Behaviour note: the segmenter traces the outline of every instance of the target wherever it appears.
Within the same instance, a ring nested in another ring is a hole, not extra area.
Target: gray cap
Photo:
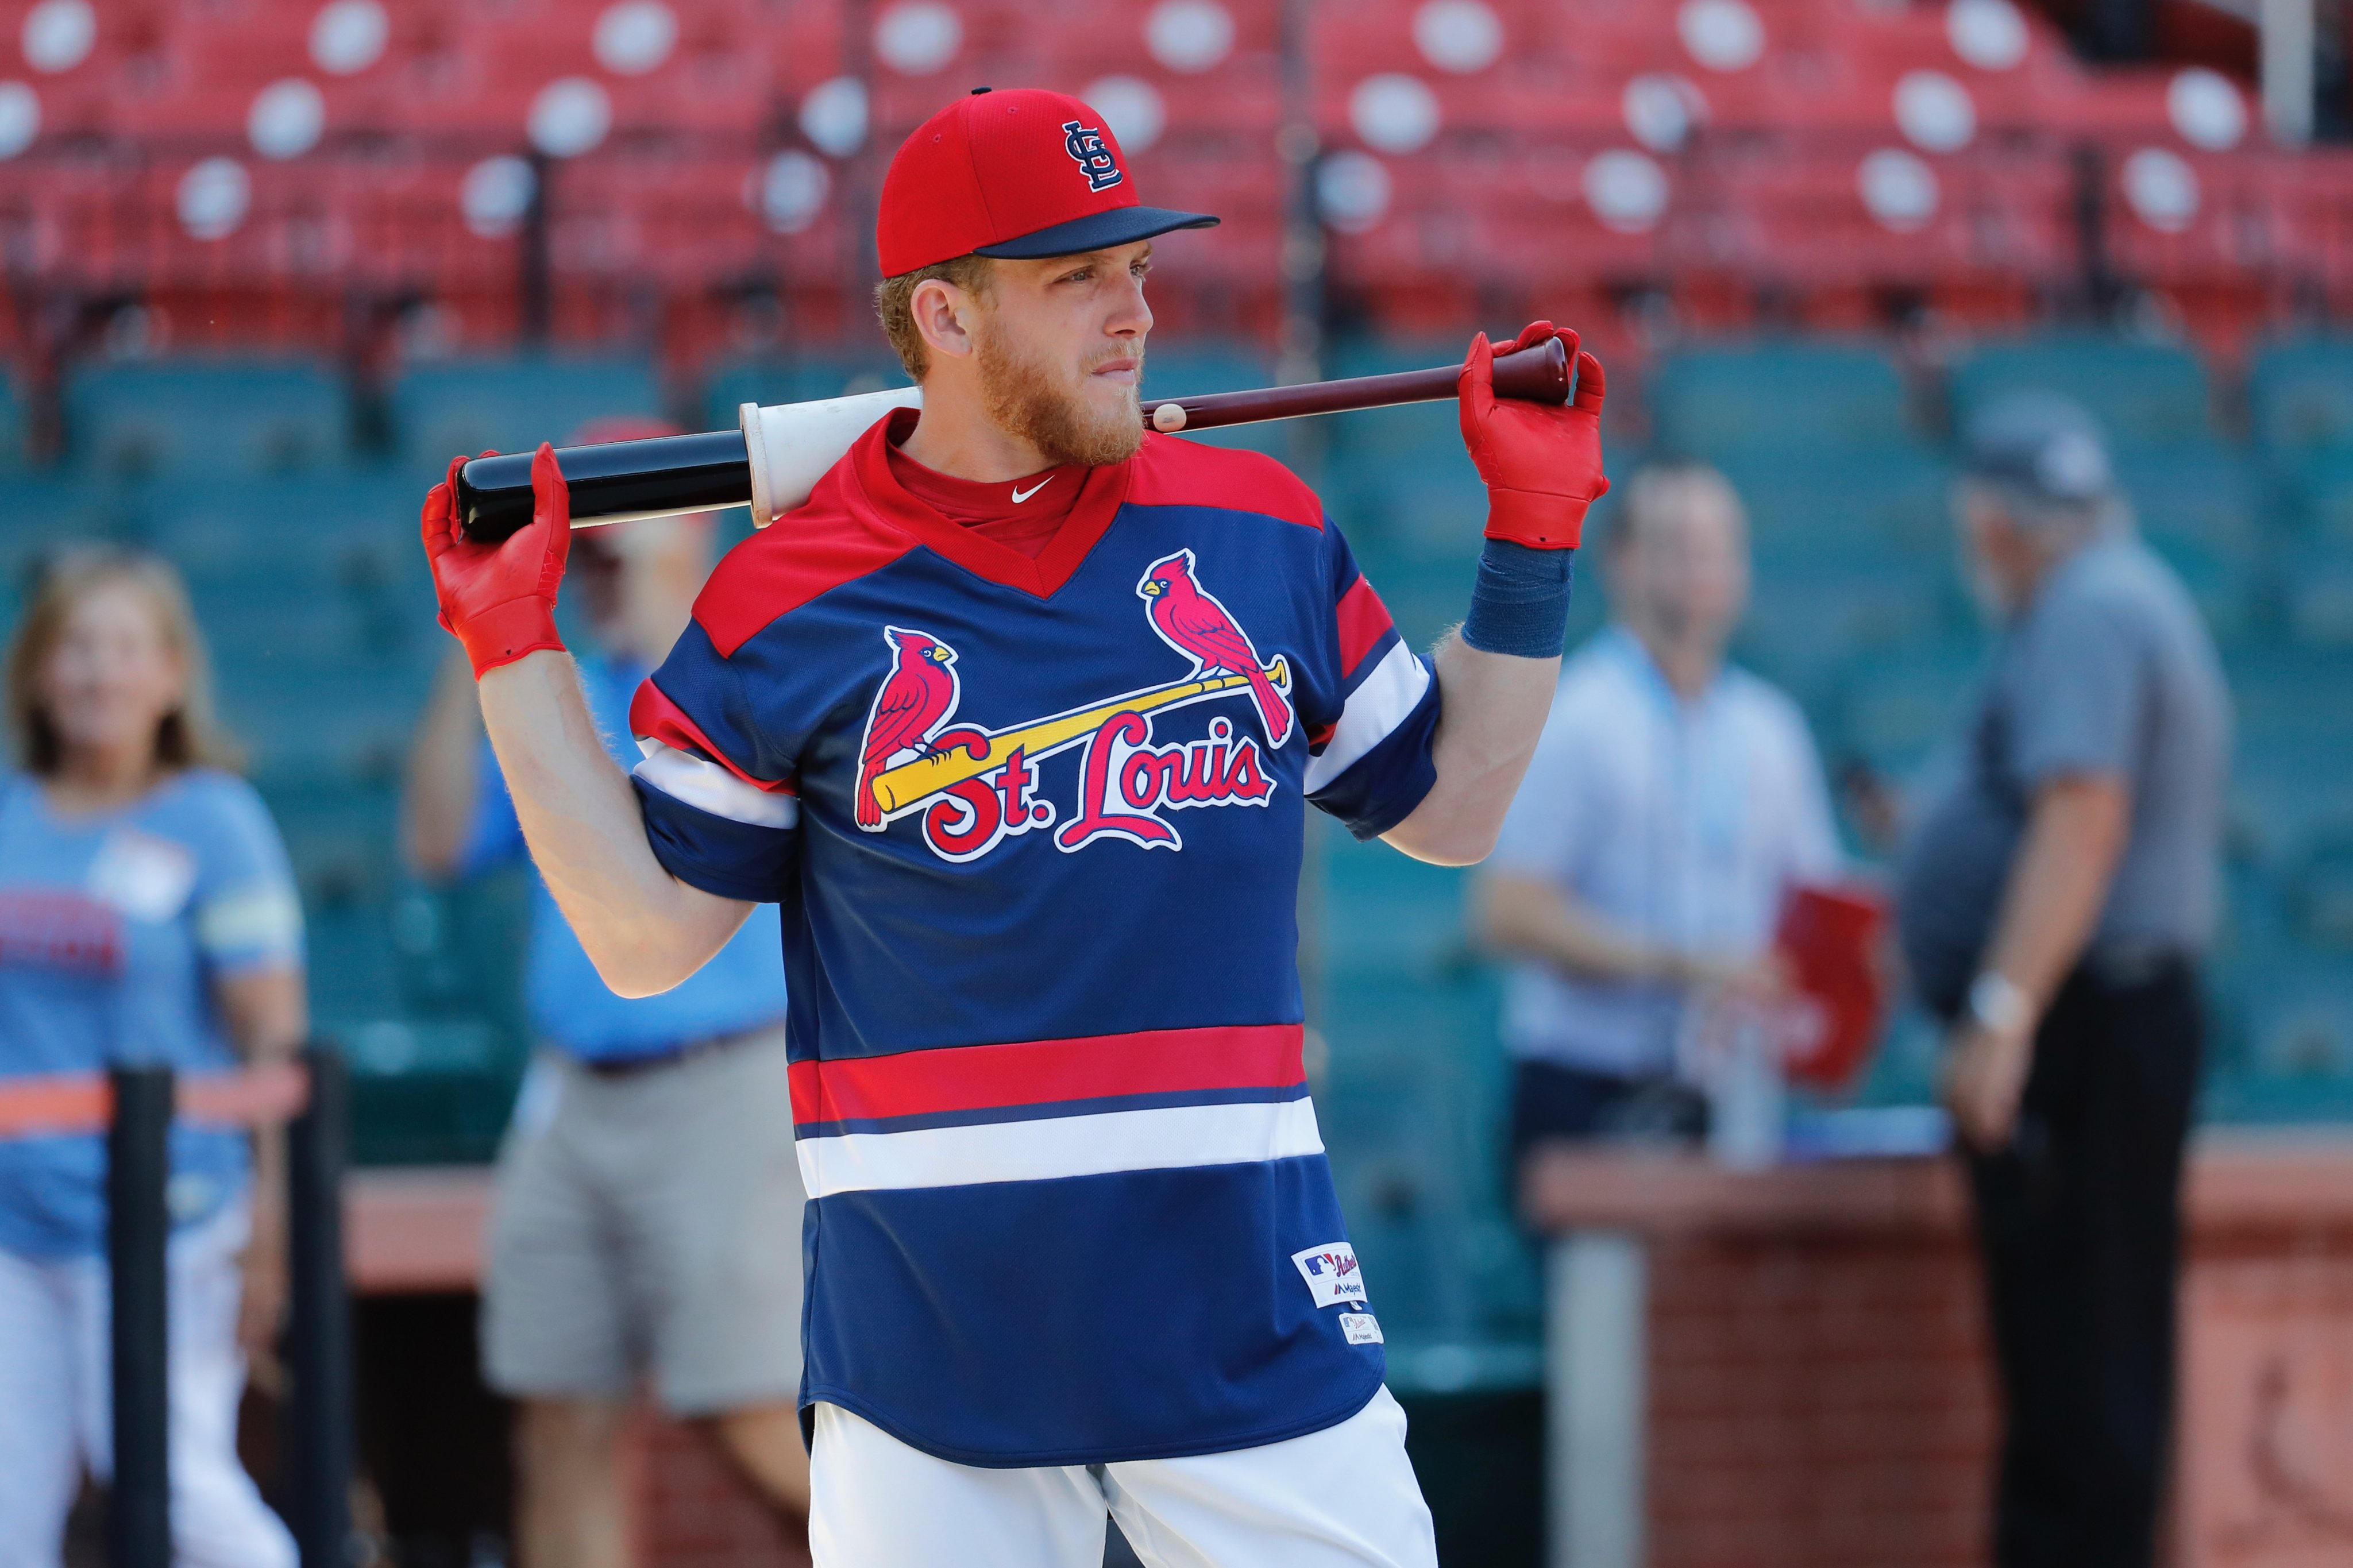
[[[1969,477],[2012,487],[2048,502],[2080,505],[2105,500],[2115,491],[2114,475],[2100,426],[2091,413],[2069,398],[2048,392],[2027,391],[2003,395],[1968,420],[1961,440],[1963,468]]]

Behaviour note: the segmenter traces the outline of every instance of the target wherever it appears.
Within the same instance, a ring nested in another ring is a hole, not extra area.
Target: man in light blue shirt
[[[543,884],[534,879],[526,981],[529,1013],[542,1047],[523,1085],[501,1154],[487,1250],[481,1333],[486,1382],[519,1402],[517,1535],[523,1568],[627,1563],[633,1536],[620,1461],[628,1405],[641,1376],[670,1415],[708,1421],[722,1447],[797,1532],[807,1513],[808,1476],[796,1408],[800,1374],[802,1190],[793,1140],[778,910],[763,905],[704,968],[667,994],[625,1001],[605,985]],[[584,595],[592,650],[578,657],[582,687],[608,751],[627,767],[636,760],[627,715],[638,686],[682,630],[712,560],[710,519],[671,517],[578,533],[568,580]],[[514,807],[483,730],[470,669],[460,654],[445,669],[410,762],[406,818],[412,860],[429,878],[470,878],[527,855]],[[606,428],[583,438],[620,439],[654,431]]]
[[[1514,1062],[1514,1152],[1547,1138],[1695,1134],[1703,1120],[1698,1095],[1679,1075],[1679,1048],[1698,1003],[1726,988],[1770,988],[1769,952],[1783,900],[1792,886],[1835,880],[1842,864],[1818,757],[1799,710],[1783,692],[1723,661],[1726,642],[1745,605],[1748,577],[1743,509],[1725,479],[1703,464],[1650,467],[1632,477],[1604,549],[1614,621],[1566,664],[1546,730],[1493,855],[1476,881],[1476,920],[1485,942],[1516,958],[1506,986],[1503,1030]]]

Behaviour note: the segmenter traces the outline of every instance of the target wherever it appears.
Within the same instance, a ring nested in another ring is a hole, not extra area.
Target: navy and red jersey
[[[1078,1464],[1230,1450],[1319,1430],[1357,1412],[1384,1377],[1379,1332],[1337,1205],[1303,1072],[1295,910],[1307,802],[1369,837],[1400,822],[1431,787],[1439,691],[1304,485],[1271,458],[1151,435],[1128,462],[1088,470],[1068,521],[1034,561],[931,510],[894,478],[887,448],[913,421],[905,410],[872,428],[797,511],[730,552],[699,598],[691,626],[636,699],[637,786],[656,855],[681,879],[721,896],[782,905],[797,1142],[807,1193],[805,1404],[836,1403],[934,1456],[984,1467]]]

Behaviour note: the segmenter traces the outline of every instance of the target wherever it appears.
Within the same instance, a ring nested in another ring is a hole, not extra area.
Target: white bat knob
[[[921,388],[908,387],[837,398],[764,407],[749,403],[740,405],[739,417],[745,439],[752,476],[752,517],[754,527],[763,527],[805,502],[815,484],[874,423],[899,406],[921,407]]]
[[[1183,429],[1187,422],[1187,410],[1176,402],[1166,402],[1158,405],[1153,412],[1152,424],[1156,430],[1165,433],[1172,433]]]

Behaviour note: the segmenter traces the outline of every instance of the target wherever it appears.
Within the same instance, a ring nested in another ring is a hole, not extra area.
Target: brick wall
[[[2353,1562],[2353,1215],[2336,1221],[2240,1228],[2200,1239],[2185,1283],[2180,1422],[2184,1460],[2177,1484],[2178,1568],[2341,1568]]]
[[[1826,1568],[1974,1568],[1984,1562],[1987,1462],[1997,1431],[1987,1368],[1978,1269],[1957,1237],[1908,1243],[1820,1237],[1670,1239],[1651,1251],[1650,1568],[1756,1568],[1766,1563]]]
[[[1525,1191],[1531,1208],[1559,1226],[1607,1227],[1643,1236],[1649,1258],[1649,1568],[1972,1568],[1983,1563],[1998,1416],[1968,1210],[1956,1167],[1943,1161],[1861,1163],[1734,1176],[1697,1163],[1586,1154],[1540,1163]],[[2189,1165],[2175,1471],[2160,1561],[2173,1568],[2341,1568],[2353,1562],[2353,1137],[2211,1131],[2200,1134]]]
[[[636,1479],[640,1492],[641,1568],[804,1568],[810,1563],[804,1543],[791,1539],[705,1434],[689,1426],[649,1414],[640,1420]]]

